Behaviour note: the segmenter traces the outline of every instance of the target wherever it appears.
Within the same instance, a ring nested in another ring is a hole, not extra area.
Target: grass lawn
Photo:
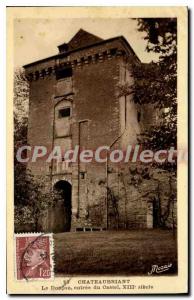
[[[130,231],[112,231],[92,232],[60,233],[54,235],[55,247],[55,272],[59,274],[90,275],[88,274],[105,275],[146,275],[151,269],[152,265],[156,265],[161,266],[172,262],[172,267],[167,271],[159,274],[162,275],[177,274],[177,253],[176,238],[173,238],[172,231],[164,230],[132,230]]]

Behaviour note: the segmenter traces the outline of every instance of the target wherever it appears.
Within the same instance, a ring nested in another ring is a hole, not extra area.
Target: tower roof
[[[103,41],[103,39],[96,36],[82,29],[80,29],[73,37],[68,43],[64,43],[58,46],[59,51],[60,53],[69,51],[84,47]]]
[[[129,44],[127,40],[122,36],[119,36],[111,38],[105,40],[85,31],[81,28],[73,37],[68,43],[64,43],[58,46],[59,52],[58,54],[27,64],[22,67],[26,68],[34,66],[38,64],[42,63],[58,58],[66,57],[71,54],[78,51],[89,48],[106,44],[108,46],[107,47],[116,41],[120,43],[125,49],[128,53],[132,54],[135,60],[140,62],[139,58],[137,56],[132,48]]]

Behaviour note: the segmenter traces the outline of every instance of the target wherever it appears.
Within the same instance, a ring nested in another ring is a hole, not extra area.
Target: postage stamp
[[[26,233],[22,234],[15,234],[15,252],[16,280],[40,280],[53,279],[54,271],[54,265],[53,254],[54,256],[53,238],[52,234],[34,233]]]

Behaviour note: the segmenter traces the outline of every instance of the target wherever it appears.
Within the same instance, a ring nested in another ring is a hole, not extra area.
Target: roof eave
[[[100,45],[104,43],[111,42],[118,39],[118,40],[120,39],[124,41],[128,47],[132,52],[138,60],[139,61],[140,61],[138,57],[132,48],[129,44],[127,40],[122,36],[118,36],[109,39],[103,40],[93,44],[82,47],[68,51],[63,53],[59,53],[55,55],[39,60],[25,65],[23,66],[25,69],[27,68],[35,65],[49,60],[67,56],[72,53],[75,52],[86,49],[92,47]]]

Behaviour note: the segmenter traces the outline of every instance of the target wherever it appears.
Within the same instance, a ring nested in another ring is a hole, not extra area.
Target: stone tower
[[[134,145],[137,141],[137,136],[140,131],[137,108],[133,101],[132,95],[122,96],[118,94],[118,85],[133,84],[132,65],[141,63],[138,58],[124,37],[121,36],[104,40],[80,29],[76,35],[67,43],[58,46],[59,52],[58,54],[24,66],[30,85],[28,142],[31,146],[43,145],[50,149],[59,144],[64,151],[72,149],[77,145],[82,149],[96,150],[98,147],[106,145],[112,148],[118,148],[125,149],[128,144]],[[49,164],[40,159],[35,163],[29,163],[28,167],[35,176],[44,176],[47,183],[64,191],[64,201],[49,209],[40,220],[42,230],[47,231],[51,230],[55,232],[74,230],[93,230],[135,227],[147,227],[148,218],[146,213],[149,209],[147,203],[138,203],[136,190],[134,186],[126,187],[128,178],[127,171],[129,166],[112,166],[108,161],[99,163],[95,161],[88,163],[77,161],[72,163],[53,161]]]

